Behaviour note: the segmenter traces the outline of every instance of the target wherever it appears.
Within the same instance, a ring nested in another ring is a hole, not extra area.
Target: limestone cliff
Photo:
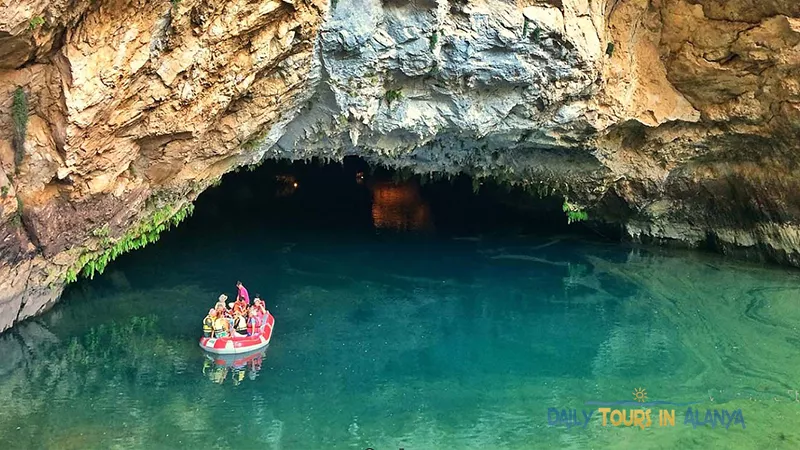
[[[118,245],[133,249],[140,244],[140,234],[153,235],[168,218],[224,173],[239,165],[256,162],[258,156],[241,145],[261,133],[278,129],[314,90],[308,74],[314,69],[313,46],[326,4],[314,1],[142,0],[22,0],[0,8],[0,148],[2,196],[0,214],[0,330],[44,309],[58,297],[66,280],[105,249]],[[18,89],[26,98],[27,120],[24,142],[20,147],[13,135],[20,126],[12,115]]]
[[[621,224],[634,240],[673,241],[692,246],[709,243],[726,252],[738,252],[800,266],[800,202],[796,152],[800,128],[800,3],[790,0],[336,0],[329,5],[317,0],[94,0],[22,0],[0,7],[0,254],[0,330],[49,306],[78,269],[103,264],[117,253],[145,243],[212,182],[231,169],[267,158],[340,158],[349,155],[426,174],[466,173],[520,185],[539,195],[561,195],[590,212],[591,218]]]

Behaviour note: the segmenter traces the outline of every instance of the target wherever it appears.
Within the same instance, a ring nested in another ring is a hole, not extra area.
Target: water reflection
[[[207,353],[203,363],[202,373],[211,381],[217,384],[222,384],[228,379],[228,375],[231,375],[230,380],[234,385],[238,385],[246,378],[253,380],[257,378],[262,366],[263,359],[265,355],[266,349],[249,353],[234,355],[214,355]]]
[[[797,356],[800,285],[799,275],[697,258],[661,256],[561,240],[486,238],[479,241],[424,240],[430,258],[406,251],[408,242],[367,236],[340,246],[342,235],[322,238],[291,234],[291,239],[253,240],[242,246],[230,238],[187,250],[185,241],[166,239],[118,262],[132,288],[123,290],[108,272],[80,290],[72,289],[53,311],[0,337],[0,448],[252,448],[256,442],[263,449],[393,448],[422,449],[639,448],[710,448],[800,448],[796,425],[800,417],[800,363]],[[282,323],[270,356],[206,357],[196,344],[207,299],[239,273],[247,280],[264,273]],[[596,422],[586,428],[548,427],[547,407],[582,408],[587,400],[625,399],[640,386],[654,399],[685,402],[709,399],[703,408],[743,409],[747,430],[683,426],[635,430],[605,427]],[[219,264],[221,249],[235,249],[222,255],[229,264]]]
[[[386,181],[378,181],[371,184],[372,200],[372,211],[373,225],[379,229],[389,229],[401,231],[427,231],[433,228],[429,205],[421,198],[419,185],[411,181],[400,184]]]

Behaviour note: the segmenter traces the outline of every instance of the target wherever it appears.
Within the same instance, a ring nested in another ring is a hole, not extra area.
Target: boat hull
[[[206,351],[211,353],[225,355],[240,354],[252,352],[262,349],[269,345],[271,338],[274,325],[274,317],[268,313],[266,317],[266,324],[262,333],[251,336],[238,336],[217,338],[213,337],[209,338],[205,337],[201,338],[199,342],[200,347]]]

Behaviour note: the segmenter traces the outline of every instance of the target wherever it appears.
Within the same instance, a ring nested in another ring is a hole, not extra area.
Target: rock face
[[[162,0],[22,0],[0,9],[0,331],[48,307],[78,270],[101,267],[118,253],[140,246],[185,210],[184,206],[228,170],[268,158],[340,158],[355,154],[369,161],[426,174],[464,173],[523,186],[536,195],[561,195],[596,220],[619,223],[634,240],[713,246],[722,251],[800,266],[800,177],[797,152],[800,133],[800,3],[790,0],[337,0],[328,5],[320,0]]]
[[[0,145],[0,186],[3,190],[0,205],[0,331],[44,309],[58,297],[66,280],[83,266],[108,258],[107,248],[136,248],[138,235],[157,233],[162,223],[225,172],[261,158],[241,145],[254,137],[275,134],[314,90],[308,74],[314,69],[313,47],[326,4],[312,0],[247,2],[222,0],[180,1],[118,0],[24,0],[0,9]],[[26,97],[24,143],[13,137],[20,125],[12,113],[18,89]]]

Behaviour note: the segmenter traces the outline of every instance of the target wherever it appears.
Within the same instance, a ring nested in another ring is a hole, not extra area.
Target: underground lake
[[[491,186],[473,186],[469,179],[426,181],[348,161],[342,165],[267,163],[253,171],[226,175],[221,185],[202,194],[190,219],[146,248],[120,257],[93,279],[79,279],[50,312],[21,323],[0,337],[0,448],[120,449],[125,448],[406,449],[650,448],[798,448],[800,415],[800,274],[796,270],[733,261],[714,254],[626,245],[611,230],[567,223],[559,202],[546,198],[529,211],[514,207],[513,194]],[[198,346],[202,319],[221,293],[235,298],[237,279],[264,300],[276,323],[268,349],[237,361],[205,354]]]

